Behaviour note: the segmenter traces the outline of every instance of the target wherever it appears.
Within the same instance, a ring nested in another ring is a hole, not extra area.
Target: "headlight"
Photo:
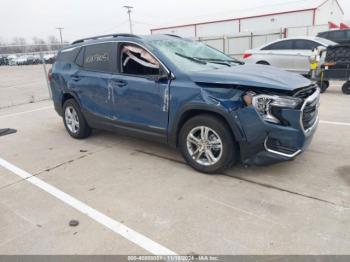
[[[302,103],[302,99],[298,98],[290,97],[285,97],[273,95],[257,95],[252,97],[252,104],[265,121],[271,122],[274,123],[280,123],[280,120],[274,116],[271,112],[271,108],[273,107],[290,108],[296,108]]]

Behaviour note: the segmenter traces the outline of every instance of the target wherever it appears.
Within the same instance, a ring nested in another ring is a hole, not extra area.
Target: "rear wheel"
[[[64,103],[63,108],[63,119],[66,129],[70,135],[71,137],[79,139],[88,137],[91,133],[91,129],[88,125],[84,117],[81,112],[80,108],[76,101],[73,99],[69,99]]]
[[[266,61],[258,61],[257,64],[264,65],[271,65]]]
[[[344,83],[342,87],[342,92],[345,94],[350,95],[350,82],[348,81]]]
[[[181,151],[188,164],[198,171],[211,174],[221,172],[233,165],[237,160],[238,148],[230,131],[230,129],[224,121],[212,115],[205,114],[193,117],[185,123],[180,132],[179,139],[179,143]]]

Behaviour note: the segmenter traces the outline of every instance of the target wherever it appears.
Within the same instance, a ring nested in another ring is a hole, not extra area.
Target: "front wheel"
[[[182,154],[190,166],[201,172],[212,174],[213,173],[219,173],[232,166],[237,161],[238,151],[238,147],[227,124],[219,118],[206,114],[193,117],[185,123],[180,132],[179,143]]]
[[[350,82],[348,81],[344,83],[342,87],[342,92],[345,94],[350,95]]]

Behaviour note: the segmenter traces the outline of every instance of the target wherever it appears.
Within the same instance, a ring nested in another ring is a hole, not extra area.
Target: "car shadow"
[[[167,145],[140,138],[136,138],[100,130],[94,130],[90,141],[93,143],[99,144],[101,139],[113,141],[113,144],[123,143],[125,145],[129,146],[132,151],[131,155],[143,154],[161,161],[170,161],[174,163],[184,165],[193,171],[197,172],[188,165],[182,156],[179,150],[172,148]],[[261,166],[244,166],[241,162],[237,162],[234,166],[222,173],[212,174],[217,176],[236,177],[247,177],[251,178],[255,177],[272,176],[282,176],[288,172],[279,172],[282,170],[286,171],[294,166],[289,162],[284,162],[271,165]]]

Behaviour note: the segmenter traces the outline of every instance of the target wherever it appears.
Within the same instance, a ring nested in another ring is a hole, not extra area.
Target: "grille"
[[[318,105],[318,99],[317,99],[312,102],[308,103],[307,102],[302,113],[302,123],[305,130],[306,130],[313,126],[317,119],[318,109],[317,111]]]
[[[320,92],[318,88],[311,88],[312,92],[310,95],[309,90],[301,91],[300,90],[297,94],[298,98],[306,95],[304,94],[308,94],[308,96],[304,98],[304,103],[302,107],[301,123],[303,127],[306,132],[314,125],[317,120],[318,116],[318,109],[320,96]]]
[[[312,85],[296,90],[296,92],[294,92],[293,96],[296,97],[304,99],[308,98],[310,96],[316,91],[317,87],[316,85]]]
[[[295,91],[293,96],[304,99],[304,103],[301,109],[302,109],[301,120],[301,124],[305,132],[308,132],[310,128],[314,125],[318,118],[318,109],[320,94],[319,88],[315,85],[311,85],[307,87],[305,87],[297,90]]]

